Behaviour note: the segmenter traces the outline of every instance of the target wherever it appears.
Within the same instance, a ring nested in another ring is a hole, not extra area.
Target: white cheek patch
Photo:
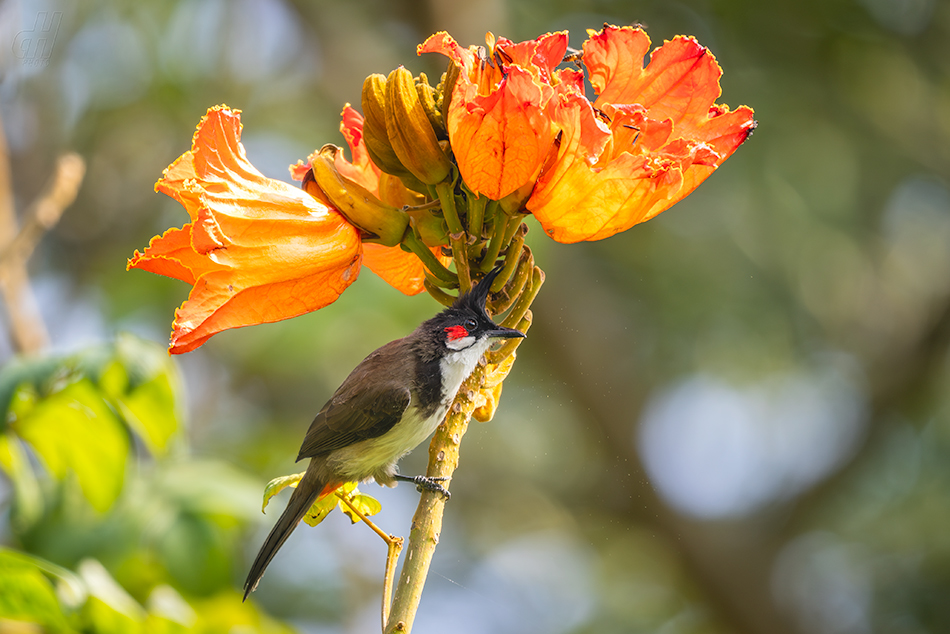
[[[457,351],[466,349],[472,346],[475,342],[475,336],[466,336],[455,339],[450,339],[446,341],[446,345],[449,349]]]

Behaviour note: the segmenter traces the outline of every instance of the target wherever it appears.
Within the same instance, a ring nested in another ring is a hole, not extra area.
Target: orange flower
[[[127,266],[180,279],[194,286],[189,297],[176,312],[169,351],[173,353],[187,352],[203,344],[211,336],[225,329],[281,320],[321,308],[334,301],[358,276],[361,260],[359,232],[335,210],[289,184],[264,177],[247,161],[240,137],[239,111],[220,106],[211,108],[199,124],[193,138],[192,148],[166,169],[155,189],[179,200],[191,217],[191,222],[153,238],[143,254],[136,251]]]
[[[534,182],[553,147],[557,132],[554,122],[554,109],[557,105],[555,85],[573,76],[555,70],[562,60],[567,49],[567,32],[548,34],[536,40],[516,43],[501,37],[496,43],[490,35],[488,57],[481,57],[478,47],[462,48],[448,33],[440,32],[430,37],[417,48],[418,53],[435,52],[445,55],[462,67],[450,99],[446,124],[453,152],[463,180],[473,192],[498,200]]]
[[[721,94],[719,82],[722,71],[711,52],[691,37],[678,36],[654,51],[646,68],[642,62],[651,45],[648,37],[640,28],[607,26],[584,43],[583,62],[597,97],[592,105],[579,91],[560,90],[561,99],[555,120],[561,134],[557,151],[543,171],[526,206],[555,240],[566,243],[606,238],[653,217],[688,195],[736,150],[756,126],[751,108],[743,106],[734,111],[714,102]]]

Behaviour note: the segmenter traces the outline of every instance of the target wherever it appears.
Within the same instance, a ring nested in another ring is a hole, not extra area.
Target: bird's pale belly
[[[428,419],[421,419],[411,403],[409,412],[389,431],[378,437],[361,441],[332,453],[327,464],[335,473],[349,481],[362,481],[372,477],[382,485],[392,486],[397,461],[428,438],[445,417],[449,403],[442,403]]]

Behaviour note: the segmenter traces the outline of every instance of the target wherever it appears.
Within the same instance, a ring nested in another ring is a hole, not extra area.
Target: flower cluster
[[[404,294],[428,291],[443,302],[504,259],[505,271],[494,290],[512,297],[523,290],[535,264],[523,242],[522,218],[532,214],[549,236],[561,243],[603,239],[653,217],[688,195],[729,157],[756,127],[751,108],[719,105],[721,69],[712,54],[691,37],[677,37],[654,50],[644,65],[652,43],[641,28],[608,26],[590,34],[581,51],[568,50],[568,33],[558,32],[520,43],[489,36],[486,46],[462,47],[445,32],[433,35],[417,48],[419,53],[441,53],[451,62],[437,87],[403,68],[364,81],[361,114],[347,105],[340,125],[352,159],[346,159],[342,148],[327,144],[290,170],[302,188],[264,177],[247,161],[240,139],[239,111],[215,106],[199,123],[191,148],[166,170],[156,189],[177,199],[189,213],[192,222],[155,237],[143,253],[135,252],[128,265],[192,283],[192,293],[175,315],[170,352],[188,352],[224,329],[285,319],[328,305],[356,279],[363,263]],[[593,101],[585,95],[585,79],[594,89]]]

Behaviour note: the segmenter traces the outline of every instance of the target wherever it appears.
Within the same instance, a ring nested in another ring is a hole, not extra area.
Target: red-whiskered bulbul
[[[395,486],[397,480],[411,481],[422,487],[449,495],[434,478],[401,476],[396,470],[397,461],[426,439],[443,420],[463,381],[472,373],[481,357],[496,340],[525,336],[521,331],[496,325],[487,314],[485,307],[490,287],[501,268],[496,268],[485,276],[471,291],[460,296],[452,305],[422,324],[408,336],[388,343],[367,356],[348,376],[312,421],[296,460],[311,458],[307,470],[292,493],[287,506],[263,544],[251,568],[244,586],[244,599],[255,589],[268,564],[312,505],[321,495],[330,494],[342,484],[373,479],[381,485]]]

